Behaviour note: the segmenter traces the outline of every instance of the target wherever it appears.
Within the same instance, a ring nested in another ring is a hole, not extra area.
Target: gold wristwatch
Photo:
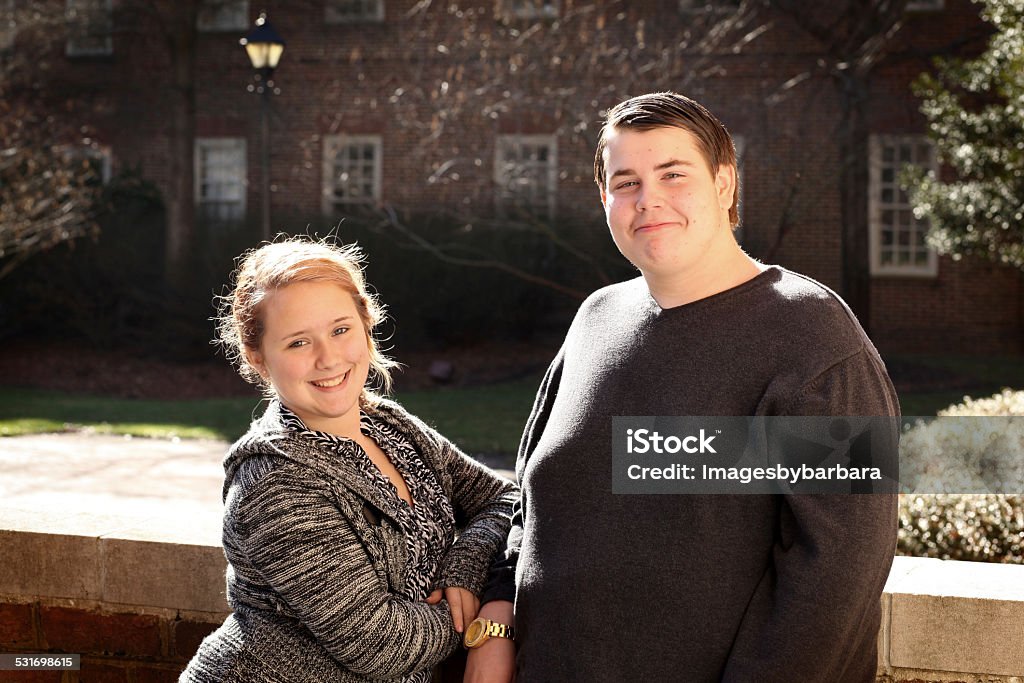
[[[479,647],[492,637],[499,637],[514,640],[514,627],[482,618],[478,618],[471,622],[465,632],[463,642],[466,648],[475,648]]]

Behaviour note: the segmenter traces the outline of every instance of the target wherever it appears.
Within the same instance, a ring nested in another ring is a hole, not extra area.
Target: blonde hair
[[[237,266],[231,277],[231,291],[226,295],[217,297],[216,341],[246,381],[262,386],[265,391],[272,392],[270,385],[249,362],[247,351],[259,351],[264,332],[263,304],[270,293],[297,282],[329,282],[337,284],[352,296],[366,333],[369,352],[369,377],[361,395],[361,403],[375,403],[379,398],[377,393],[388,394],[392,381],[390,370],[398,365],[381,352],[373,333],[375,329],[385,318],[385,308],[367,288],[362,270],[363,252],[354,244],[340,246],[304,237],[291,237],[248,250],[236,259]]]

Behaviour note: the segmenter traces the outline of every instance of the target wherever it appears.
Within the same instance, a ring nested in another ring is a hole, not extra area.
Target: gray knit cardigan
[[[223,544],[228,563],[227,596],[234,613],[205,641],[179,680],[198,683],[236,681],[267,682],[400,680],[437,664],[456,648],[459,641],[447,603],[410,602],[399,595],[406,581],[408,550],[395,515],[398,497],[387,497],[335,452],[288,433],[281,424],[279,403],[272,401],[266,412],[230,450],[225,462]],[[384,401],[363,411],[398,428],[414,444],[452,502],[461,531],[442,564],[436,587],[460,586],[480,595],[489,565],[508,534],[512,502],[518,495],[515,485],[458,451],[450,442],[395,403]]]

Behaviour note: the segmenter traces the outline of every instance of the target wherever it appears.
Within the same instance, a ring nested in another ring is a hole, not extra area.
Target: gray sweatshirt
[[[866,683],[875,679],[881,593],[893,559],[898,525],[895,495],[735,496],[616,495],[612,493],[611,436],[612,416],[899,415],[896,395],[877,352],[846,305],[824,285],[774,266],[742,285],[681,307],[660,309],[641,278],[600,289],[583,304],[541,386],[520,447],[517,472],[522,487],[505,556],[493,565],[485,600],[515,598],[519,683],[553,682],[692,681]]]

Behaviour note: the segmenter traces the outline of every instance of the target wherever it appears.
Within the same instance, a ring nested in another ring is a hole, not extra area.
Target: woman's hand
[[[479,599],[471,592],[461,587],[446,587],[442,593],[442,589],[435,589],[424,601],[432,605],[439,603],[442,597],[448,601],[450,608],[455,628],[458,633],[463,633],[466,626],[475,619],[479,610]]]
[[[476,618],[480,608],[479,599],[471,592],[461,587],[446,587],[444,591],[444,595],[450,606],[455,628],[458,633],[463,633],[465,628]]]

